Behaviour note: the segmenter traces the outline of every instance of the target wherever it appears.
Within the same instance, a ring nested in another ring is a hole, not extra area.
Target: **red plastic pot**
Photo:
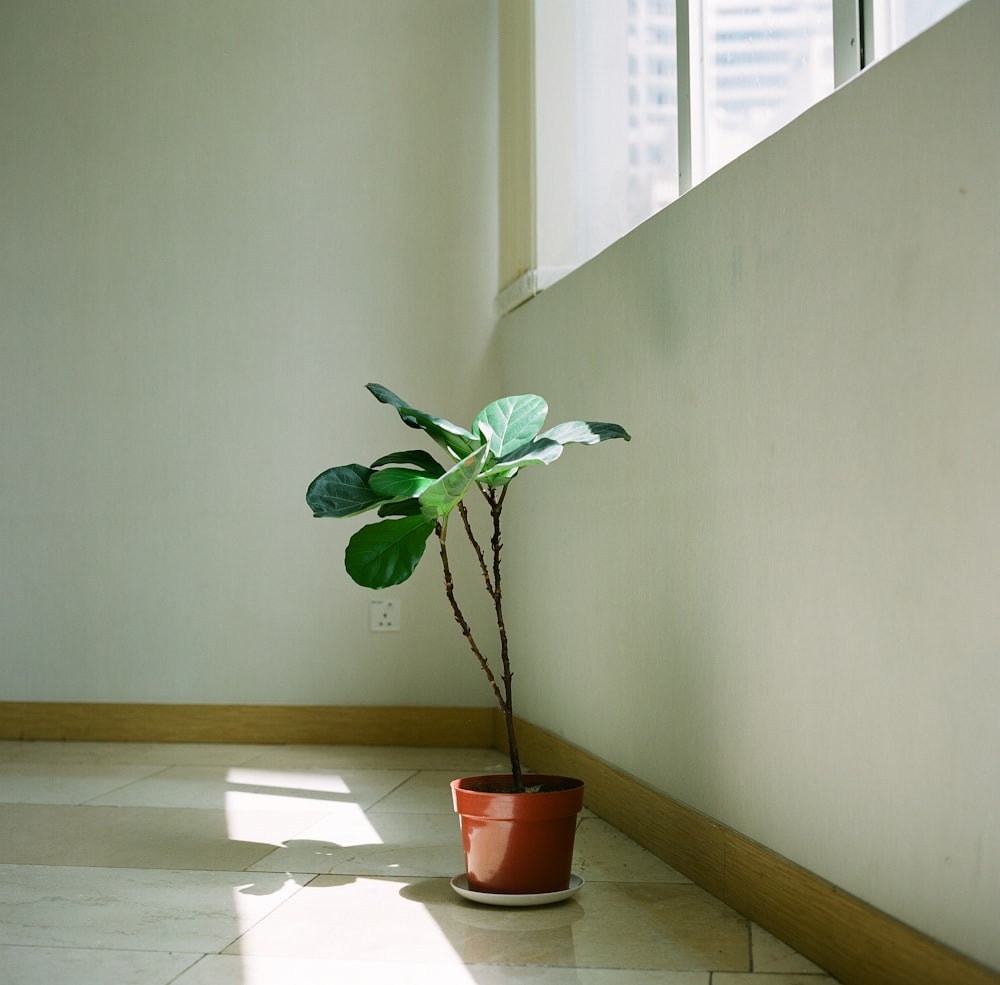
[[[455,810],[459,813],[469,889],[481,892],[500,894],[539,894],[567,890],[570,879],[577,815],[583,806],[584,784],[580,779],[547,775],[523,775],[525,786],[543,786],[539,792],[509,793],[513,778],[509,774],[460,778],[451,783]]]

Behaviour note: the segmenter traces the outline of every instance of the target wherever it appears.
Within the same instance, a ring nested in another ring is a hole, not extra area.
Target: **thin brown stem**
[[[487,591],[491,598],[495,598],[494,586],[489,574],[484,553],[476,538],[472,528],[467,508],[464,501],[460,500],[457,505],[468,538],[475,551],[486,586]]]
[[[456,598],[447,549],[447,519],[438,522],[435,529],[439,539],[446,593],[456,621],[485,674],[504,718],[515,792],[525,792],[514,726],[512,703],[512,673],[510,668],[508,639],[503,615],[500,565],[502,544],[500,523],[503,503],[508,489],[505,485],[498,493],[496,488],[479,486],[490,508],[492,523],[492,536],[490,542],[492,566],[488,565],[484,552],[475,536],[465,504],[461,501],[457,504],[467,536],[477,556],[487,592],[493,601],[499,637],[503,687],[502,691],[486,658],[478,646]]]
[[[435,528],[439,541],[446,595],[450,603],[456,621],[485,674],[500,708],[506,717],[508,710],[506,700],[501,692],[487,659],[482,653],[474,638],[470,627],[455,597],[453,577],[450,568],[446,542],[446,524],[438,521]]]
[[[502,604],[501,561],[502,542],[501,529],[501,520],[502,510],[508,487],[503,485],[498,493],[496,488],[490,488],[487,495],[493,523],[493,531],[491,539],[491,548],[493,564],[493,590],[492,595],[500,644],[500,652],[505,699],[503,707],[515,790],[519,791],[523,790],[519,753],[517,746],[513,721],[512,676],[509,655],[509,645]]]

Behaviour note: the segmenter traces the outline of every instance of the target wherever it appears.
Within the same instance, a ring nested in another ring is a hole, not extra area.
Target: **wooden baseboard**
[[[1000,975],[880,911],[733,830],[647,786],[537,726],[519,720],[516,731],[522,760],[540,772],[577,776],[585,781],[588,808],[746,917],[778,937],[847,985],[1000,985]],[[495,712],[494,742],[498,749],[507,749],[502,717]]]
[[[463,747],[493,747],[492,711],[488,708],[366,707],[30,702],[0,702],[0,739],[281,744],[322,744]]]

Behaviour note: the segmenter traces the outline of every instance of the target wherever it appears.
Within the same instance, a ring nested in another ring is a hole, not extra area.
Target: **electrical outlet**
[[[370,617],[370,632],[400,632],[401,606],[400,600],[394,599],[376,599],[370,601],[369,613]]]

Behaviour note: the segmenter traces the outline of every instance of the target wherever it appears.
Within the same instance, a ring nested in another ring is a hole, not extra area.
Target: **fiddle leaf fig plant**
[[[432,533],[437,538],[446,593],[453,615],[484,673],[505,720],[514,790],[524,790],[513,720],[512,683],[507,632],[503,614],[501,578],[501,517],[509,486],[526,466],[555,462],[568,444],[592,445],[614,438],[632,439],[618,424],[573,421],[542,431],[548,409],[545,399],[532,394],[504,397],[489,404],[473,419],[471,431],[412,407],[387,388],[373,382],[366,387],[377,400],[394,408],[406,426],[426,433],[443,451],[446,464],[421,449],[392,452],[365,466],[356,463],[329,468],[316,477],[309,486],[305,498],[315,517],[344,518],[375,510],[380,519],[359,529],[350,539],[345,552],[345,570],[357,584],[377,590],[406,582],[420,562]],[[500,680],[474,636],[455,595],[448,551],[448,527],[456,513],[478,560],[483,582],[494,609],[499,640]],[[492,527],[487,553],[475,535],[464,498],[474,491],[486,500]]]

